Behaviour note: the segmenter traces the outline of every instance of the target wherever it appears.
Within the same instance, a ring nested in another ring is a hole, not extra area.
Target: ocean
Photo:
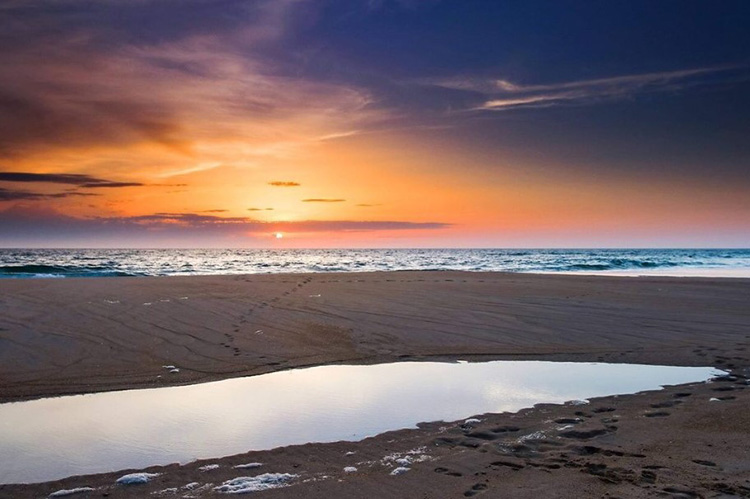
[[[730,277],[750,277],[750,249],[441,249],[272,249],[0,249],[0,278],[41,278],[206,275],[270,273],[403,271],[410,270],[443,270],[626,275],[652,275]]]

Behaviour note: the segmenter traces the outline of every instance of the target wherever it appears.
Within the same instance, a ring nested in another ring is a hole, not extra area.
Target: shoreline
[[[440,449],[403,476],[410,493],[428,495],[435,477],[467,488],[434,491],[436,497],[451,497],[471,490],[474,474],[444,475],[433,470],[471,453],[468,466],[484,476],[516,480],[527,488],[542,469],[559,476],[561,490],[574,491],[584,483],[602,483],[602,475],[591,474],[571,449],[602,441],[611,448],[605,460],[628,460],[617,453],[646,437],[607,429],[606,414],[593,411],[595,405],[615,403],[621,419],[677,453],[699,452],[686,441],[670,448],[667,444],[687,431],[698,431],[696,438],[722,441],[714,459],[733,457],[732,466],[708,466],[717,479],[730,479],[736,491],[750,490],[750,471],[734,453],[750,444],[747,377],[750,366],[750,279],[647,277],[631,280],[618,277],[440,271],[297,274],[254,274],[234,276],[32,279],[4,280],[0,293],[0,403],[68,394],[189,384],[316,365],[431,360],[542,360],[708,366],[733,372],[737,381],[729,383],[732,398],[718,403],[693,404],[691,396],[669,408],[666,416],[643,417],[668,395],[687,390],[707,401],[713,389],[710,385],[670,388],[658,392],[594,400],[580,424],[596,426],[595,437],[570,440],[549,430],[544,414],[567,419],[570,406],[539,407],[518,413],[485,416],[480,427],[469,431],[456,425],[440,433],[438,423],[420,424],[420,429],[391,432],[353,444],[311,444],[246,454],[270,463],[263,471],[282,470],[284,463],[296,462],[307,478],[328,473],[337,480],[322,479],[264,492],[281,497],[359,497],[352,484],[375,493],[392,481],[383,463],[370,465],[366,477],[342,472],[342,445],[366,454],[416,442]],[[170,465],[164,479],[142,488],[112,487],[114,473],[29,485],[0,486],[14,497],[33,497],[90,482],[115,497],[135,497],[191,476],[204,477],[196,462],[180,467]],[[491,425],[507,423],[529,417],[528,430],[552,432],[543,447],[503,453],[498,445],[517,434],[485,440],[466,435],[475,430],[491,436]],[[648,482],[622,477],[609,484],[622,496],[639,498]],[[696,490],[712,490],[693,480],[690,461],[674,476]],[[215,485],[239,473],[224,464],[209,477]],[[513,466],[481,464],[488,455],[512,460]],[[692,428],[697,419],[721,426],[709,433]],[[530,464],[551,453],[563,461],[536,466]],[[443,446],[434,443],[446,431],[458,439]],[[162,365],[178,365],[180,374],[166,375]],[[648,430],[644,421],[664,423]],[[234,456],[209,461],[231,463]]]
[[[4,316],[0,318],[0,380],[0,402],[69,394],[193,383],[331,363],[373,363],[424,358],[461,357],[645,363],[667,365],[704,365],[708,360],[689,351],[709,333],[732,340],[749,321],[743,308],[750,300],[750,279],[646,277],[641,278],[443,271],[326,274],[253,274],[233,276],[79,278],[5,280],[0,295]],[[178,365],[180,375],[164,376],[162,365]],[[716,367],[732,367],[731,360],[717,359]]]
[[[263,490],[264,496],[305,498],[352,497],[412,497],[420,494],[430,497],[470,497],[489,491],[489,497],[601,497],[614,494],[619,497],[747,497],[750,493],[750,472],[747,468],[746,452],[750,402],[750,369],[743,369],[712,382],[682,384],[634,394],[591,398],[587,404],[540,404],[514,412],[480,414],[464,420],[425,422],[411,428],[390,431],[360,440],[304,444],[175,464],[68,477],[48,482],[0,485],[0,493],[19,499],[45,497],[60,491],[80,491],[72,497],[217,497],[216,488],[236,478],[266,474],[287,474],[294,476],[286,486]],[[153,473],[149,483],[123,486],[115,481],[129,473]],[[403,474],[393,474],[401,464],[406,464]],[[247,463],[261,464],[247,469]]]

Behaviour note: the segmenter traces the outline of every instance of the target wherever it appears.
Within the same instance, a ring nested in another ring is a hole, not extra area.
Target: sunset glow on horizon
[[[201,0],[92,1],[13,0],[0,8],[0,214],[0,247],[634,247],[750,247],[750,57],[749,10],[743,2],[652,7],[648,1],[574,9],[555,2],[539,9],[482,2],[412,1],[257,0],[214,4]]]

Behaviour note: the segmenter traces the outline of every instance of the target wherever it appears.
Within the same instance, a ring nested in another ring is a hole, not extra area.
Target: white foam
[[[463,424],[465,425],[469,425],[481,423],[481,420],[476,418],[468,418],[470,419],[466,419]]]
[[[565,405],[577,406],[590,404],[588,400],[571,400],[565,402]]]
[[[213,488],[214,490],[221,493],[236,494],[241,494],[290,486],[288,482],[299,476],[294,474],[282,473],[266,473],[253,477],[239,477],[226,481],[221,485]]]
[[[149,482],[153,478],[157,477],[161,475],[160,473],[153,473],[139,472],[137,473],[127,474],[117,479],[116,484],[127,485],[144,484]]]
[[[521,436],[517,440],[520,444],[526,441],[535,440],[541,440],[547,438],[547,434],[543,431],[536,431],[529,434]]]
[[[236,465],[235,464],[234,468],[239,469],[253,469],[258,468],[262,466],[262,463],[254,462],[250,462],[252,463],[248,463]]]
[[[79,487],[72,489],[63,489],[52,493],[47,497],[52,498],[61,497],[65,497],[81,493],[92,492],[96,489],[89,487]]]
[[[151,495],[155,495],[159,496],[160,495],[173,495],[178,493],[179,489],[175,487],[170,487],[172,488],[168,488],[157,491],[151,493]]]
[[[205,465],[198,468],[199,470],[204,472],[214,470],[219,468],[221,466],[218,464],[207,464],[209,465]]]
[[[349,473],[357,472],[358,470],[356,467],[352,466],[348,466],[343,469],[344,472]]]
[[[170,373],[175,374],[180,372],[180,369],[178,368],[174,368],[169,370]]]
[[[405,473],[411,470],[409,469],[411,468],[403,467],[400,467],[393,469],[390,474],[390,475],[395,476]]]

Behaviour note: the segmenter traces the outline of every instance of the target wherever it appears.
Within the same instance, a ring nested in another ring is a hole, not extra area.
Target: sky
[[[3,0],[0,11],[0,247],[259,247],[750,247],[750,9],[748,1],[659,1],[311,0]]]

